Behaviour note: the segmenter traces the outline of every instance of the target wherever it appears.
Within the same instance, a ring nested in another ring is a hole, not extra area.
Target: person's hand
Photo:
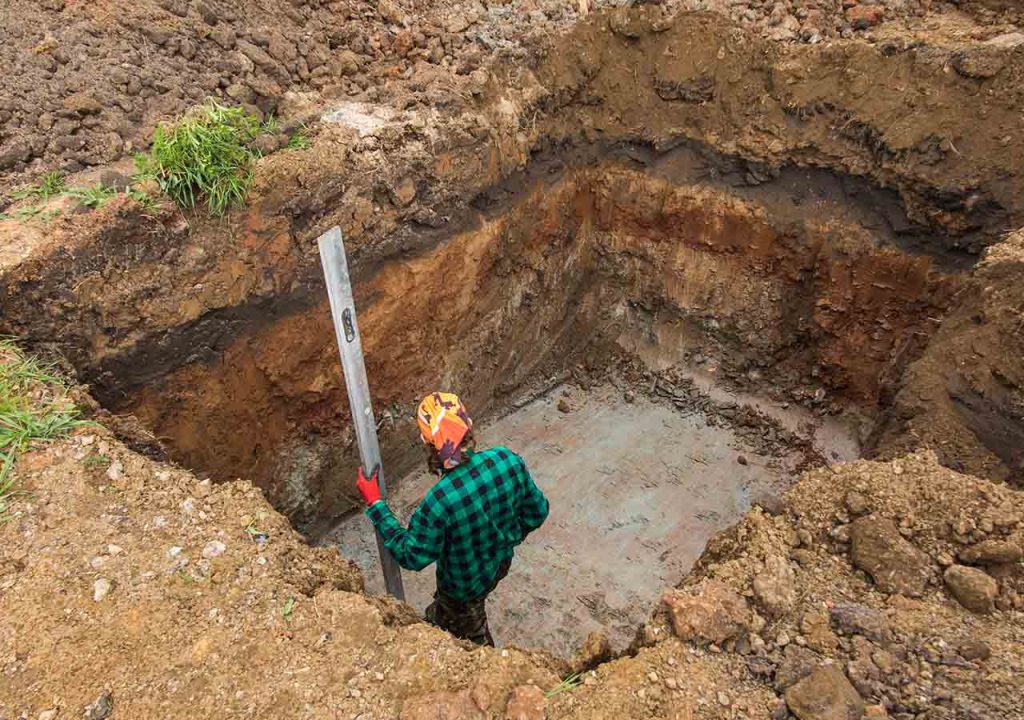
[[[381,499],[381,492],[379,484],[379,476],[380,466],[378,465],[374,469],[369,480],[364,475],[362,466],[359,469],[356,481],[356,487],[359,492],[368,506],[373,504]]]

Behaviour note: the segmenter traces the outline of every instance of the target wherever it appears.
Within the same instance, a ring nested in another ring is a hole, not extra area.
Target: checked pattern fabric
[[[483,597],[494,584],[503,564],[511,560],[515,549],[529,533],[542,525],[548,514],[548,501],[535,484],[522,459],[506,448],[497,447],[470,454],[464,463],[446,472],[429,491],[410,519],[409,528],[403,527],[383,501],[376,502],[367,509],[366,514],[380,532],[387,548],[404,569],[420,570],[433,562],[437,563],[437,589],[448,597],[465,602]]]

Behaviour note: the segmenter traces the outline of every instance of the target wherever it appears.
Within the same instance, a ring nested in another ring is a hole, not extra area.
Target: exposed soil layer
[[[586,356],[593,371],[615,349],[624,326],[663,340],[673,361],[714,358],[737,383],[769,383],[826,412],[853,405],[870,415],[897,391],[905,366],[921,354],[978,254],[1021,216],[1017,143],[1020,54],[1002,48],[999,71],[984,80],[942,71],[948,55],[919,47],[888,54],[856,43],[782,48],[737,30],[720,17],[643,8],[596,15],[573,31],[565,50],[537,65],[493,68],[452,115],[445,107],[404,106],[402,93],[444,82],[438,69],[418,65],[406,89],[395,86],[397,108],[346,104],[320,127],[313,149],[270,156],[261,161],[253,201],[223,223],[165,213],[142,217],[128,201],[42,227],[4,222],[3,329],[62,349],[105,404],[117,412],[134,411],[178,460],[218,479],[249,476],[311,533],[352,505],[335,478],[352,460],[348,423],[313,239],[333,223],[343,225],[355,269],[377,407],[397,420],[420,393],[439,384],[459,387],[482,417],[528,381],[555,376]],[[384,426],[385,445],[396,472],[404,472],[418,453],[410,431]]]
[[[538,186],[480,228],[458,234],[433,251],[382,266],[364,288],[364,345],[380,408],[388,408],[400,429],[389,445],[399,461],[409,441],[408,404],[435,383],[459,388],[481,416],[519,387],[568,367],[582,356],[593,371],[625,328],[667,338],[667,355],[715,358],[733,376],[766,376],[801,399],[837,409],[836,401],[875,407],[884,382],[895,380],[925,344],[957,283],[932,269],[929,260],[878,246],[868,232],[828,215],[828,202],[813,203],[804,221],[794,218],[780,228],[768,208],[701,186],[672,184],[635,170],[603,166]],[[327,495],[342,467],[351,462],[336,418],[339,392],[328,314],[322,302],[313,310],[288,314],[259,332],[234,339],[216,363],[193,363],[133,392],[128,403],[113,406],[136,414],[184,463],[219,478],[256,477],[299,522],[334,516],[348,507],[345,499]]]

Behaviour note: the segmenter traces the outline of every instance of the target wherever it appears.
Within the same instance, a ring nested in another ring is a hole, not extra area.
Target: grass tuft
[[[66,195],[75,199],[82,205],[89,208],[94,209],[101,207],[117,195],[117,190],[102,184],[97,184],[90,187],[83,187],[73,188],[65,192]]]
[[[43,201],[47,200],[64,192],[66,188],[66,182],[63,172],[59,171],[53,171],[44,175],[39,185],[33,186],[14,192],[11,196],[13,199],[20,200],[31,198],[36,198]]]
[[[135,157],[140,176],[154,178],[162,190],[179,206],[190,209],[205,199],[211,215],[221,216],[231,207],[243,202],[253,178],[252,168],[257,156],[251,144],[261,131],[261,124],[255,117],[236,107],[227,107],[211,101],[190,111],[173,124],[162,124],[157,127],[149,154]]]
[[[53,372],[53,367],[26,355],[10,339],[0,339],[0,522],[10,520],[10,503],[19,493],[13,488],[13,468],[18,455],[34,441],[54,439],[66,435],[75,428],[87,423],[80,419],[79,410],[65,398],[65,383]]]
[[[562,679],[560,683],[551,690],[545,693],[545,697],[549,699],[562,693],[570,691],[579,686],[582,682],[582,673],[574,673]]]
[[[311,141],[304,127],[297,131],[290,137],[285,149],[288,150],[303,150],[308,149],[311,145]]]

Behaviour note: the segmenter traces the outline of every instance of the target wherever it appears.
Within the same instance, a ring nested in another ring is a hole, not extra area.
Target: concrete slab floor
[[[560,389],[478,430],[481,447],[502,444],[523,456],[552,507],[547,523],[518,548],[511,572],[488,599],[489,623],[498,644],[541,648],[568,658],[592,630],[606,631],[616,651],[627,646],[665,588],[679,581],[699,556],[709,538],[737,521],[758,493],[782,493],[790,483],[793,460],[760,456],[724,427],[709,427],[701,416],[683,417],[672,407],[641,396],[626,403],[620,390],[607,386],[584,392],[573,390],[572,412],[558,411]],[[361,514],[344,519],[325,539],[365,569],[369,592],[384,592],[370,524]],[[406,521],[434,480],[425,470],[405,478],[389,502],[401,520]],[[408,601],[421,612],[429,602],[435,587],[432,566],[421,572],[403,572]],[[833,429],[829,434],[839,445],[819,449],[848,458],[854,445],[849,438],[838,437]],[[748,462],[738,463],[740,453]]]

